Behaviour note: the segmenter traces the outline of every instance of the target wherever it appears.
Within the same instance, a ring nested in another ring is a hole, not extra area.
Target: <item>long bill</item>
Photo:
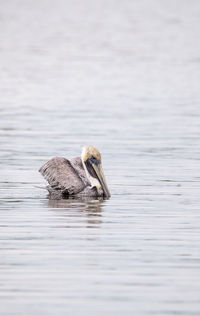
[[[100,163],[97,165],[93,163],[92,162],[92,166],[101,185],[105,196],[106,196],[108,199],[111,195],[108,188],[105,177],[103,172],[102,167]]]

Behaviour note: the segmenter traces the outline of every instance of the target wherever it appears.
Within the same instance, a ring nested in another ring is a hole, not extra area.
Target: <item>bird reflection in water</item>
[[[95,228],[100,224],[102,223],[102,217],[103,207],[107,201],[102,198],[95,198],[97,199],[86,197],[77,198],[69,197],[71,198],[58,200],[50,199],[48,201],[48,207],[53,209],[57,211],[61,211],[58,214],[66,218],[66,217],[77,216],[81,211],[81,215],[84,215],[87,219],[87,227],[94,228]],[[76,215],[71,213],[70,211],[76,211]]]

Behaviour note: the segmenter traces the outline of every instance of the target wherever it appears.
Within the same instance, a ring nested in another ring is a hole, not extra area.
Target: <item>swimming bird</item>
[[[39,170],[42,176],[47,180],[49,184],[46,188],[48,190],[50,198],[56,199],[60,199],[65,198],[69,196],[79,196],[102,197],[109,198],[110,194],[105,178],[102,168],[101,155],[99,151],[93,146],[87,146],[82,149],[81,157],[77,157],[70,160],[62,157],[57,157],[53,158],[45,163]]]

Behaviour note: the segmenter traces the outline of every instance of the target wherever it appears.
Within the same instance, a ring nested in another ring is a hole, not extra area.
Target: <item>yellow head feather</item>
[[[92,157],[96,157],[101,164],[101,155],[99,151],[93,146],[85,146],[87,147],[83,147],[82,154],[81,156],[83,161],[85,162],[88,159]]]

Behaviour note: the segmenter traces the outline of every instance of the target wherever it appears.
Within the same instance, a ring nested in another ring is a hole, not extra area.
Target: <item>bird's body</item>
[[[94,197],[103,196],[108,198],[110,195],[101,166],[101,155],[95,147],[90,146],[84,148],[81,157],[74,158],[70,160],[62,157],[57,157],[53,158],[44,164],[39,170],[43,177],[47,180],[49,184],[46,188],[49,193],[51,198],[59,199],[64,198],[70,196],[85,196]]]

